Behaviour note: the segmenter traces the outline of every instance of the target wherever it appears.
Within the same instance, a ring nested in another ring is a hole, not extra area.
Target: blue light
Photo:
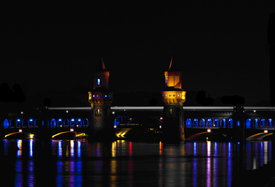
[[[28,121],[32,122],[34,120],[32,118]]]
[[[95,97],[95,95],[92,96]]]
[[[165,97],[167,97],[167,94],[165,94]]]
[[[107,95],[104,96],[107,97]]]
[[[17,122],[20,122],[20,119],[17,119]]]
[[[60,118],[57,120],[61,122],[63,120]]]
[[[100,79],[97,79],[96,85],[100,85]]]
[[[79,117],[78,121],[80,122],[81,120]]]
[[[98,95],[95,96],[98,97]]]
[[[73,117],[71,120],[71,121],[75,121]]]
[[[240,121],[237,121],[237,126],[240,126]]]
[[[178,97],[180,97],[180,94],[178,94]]]
[[[168,96],[171,97],[171,94]]]
[[[111,95],[108,96],[111,97]]]
[[[99,97],[104,97],[102,95]]]

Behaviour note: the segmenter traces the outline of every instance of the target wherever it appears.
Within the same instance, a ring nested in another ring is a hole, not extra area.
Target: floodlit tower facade
[[[171,140],[185,140],[184,126],[183,105],[183,104],[186,100],[186,93],[182,88],[181,73],[175,66],[173,62],[173,56],[172,56],[168,70],[164,72],[165,80],[165,88],[162,92],[162,96],[164,104],[163,119],[163,133],[164,139]]]
[[[93,73],[93,90],[88,92],[89,96],[89,101],[91,104],[92,113],[91,124],[91,130],[94,132],[92,136],[103,137],[107,136],[109,133],[113,131],[113,127],[111,124],[111,116],[110,107],[113,100],[113,94],[109,89],[109,80],[110,72],[105,69],[105,65],[103,59],[102,57],[101,60],[101,65],[99,71]]]

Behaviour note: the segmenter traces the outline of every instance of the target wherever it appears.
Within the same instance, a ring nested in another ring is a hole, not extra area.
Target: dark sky
[[[69,92],[76,87],[92,88],[92,74],[99,60],[100,54],[103,54],[106,67],[111,72],[110,87],[114,92],[159,91],[164,89],[164,79],[163,72],[168,69],[172,51],[174,51],[174,61],[183,74],[182,86],[187,92],[203,90],[212,97],[227,95],[240,95],[246,97],[246,104],[252,104],[261,100],[269,100],[269,81],[268,74],[269,62],[267,38],[267,31],[268,17],[275,10],[274,1],[270,0],[252,1],[253,0],[213,1],[209,2],[194,0],[190,0],[179,3],[170,3],[122,4],[110,4],[106,1],[101,4],[94,4],[78,9],[74,8],[52,9],[41,6],[31,10],[9,7],[5,7],[1,14],[1,52],[0,83],[6,82],[11,86],[18,82],[31,96],[36,91],[48,91],[53,90]]]

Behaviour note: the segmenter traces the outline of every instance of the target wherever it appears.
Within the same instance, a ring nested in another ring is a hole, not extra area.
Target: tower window
[[[98,78],[96,82],[96,85],[99,86],[100,84],[100,79]]]
[[[101,116],[101,110],[98,108],[95,112],[95,116]]]

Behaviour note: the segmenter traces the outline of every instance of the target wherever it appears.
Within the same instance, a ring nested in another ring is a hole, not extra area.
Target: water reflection
[[[50,168],[54,176],[54,183],[58,186],[85,186],[89,184],[96,186],[110,186],[114,187],[127,184],[126,186],[144,185],[159,186],[231,186],[232,181],[238,174],[242,166],[248,170],[256,169],[271,161],[271,142],[247,142],[245,145],[231,142],[182,142],[178,144],[167,144],[162,142],[150,143],[125,141],[121,140],[108,143],[98,142],[89,142],[85,140],[52,140],[49,144],[43,143],[33,140],[3,140],[3,153],[4,158],[14,158],[14,160],[9,162],[14,164],[14,186],[33,186],[38,180],[40,173],[34,172],[40,169],[39,155],[36,149],[40,151],[44,149],[49,150],[44,145],[50,145],[50,153],[49,158],[45,157],[45,162],[49,162]],[[242,146],[244,146],[244,159],[241,163],[241,154]]]

